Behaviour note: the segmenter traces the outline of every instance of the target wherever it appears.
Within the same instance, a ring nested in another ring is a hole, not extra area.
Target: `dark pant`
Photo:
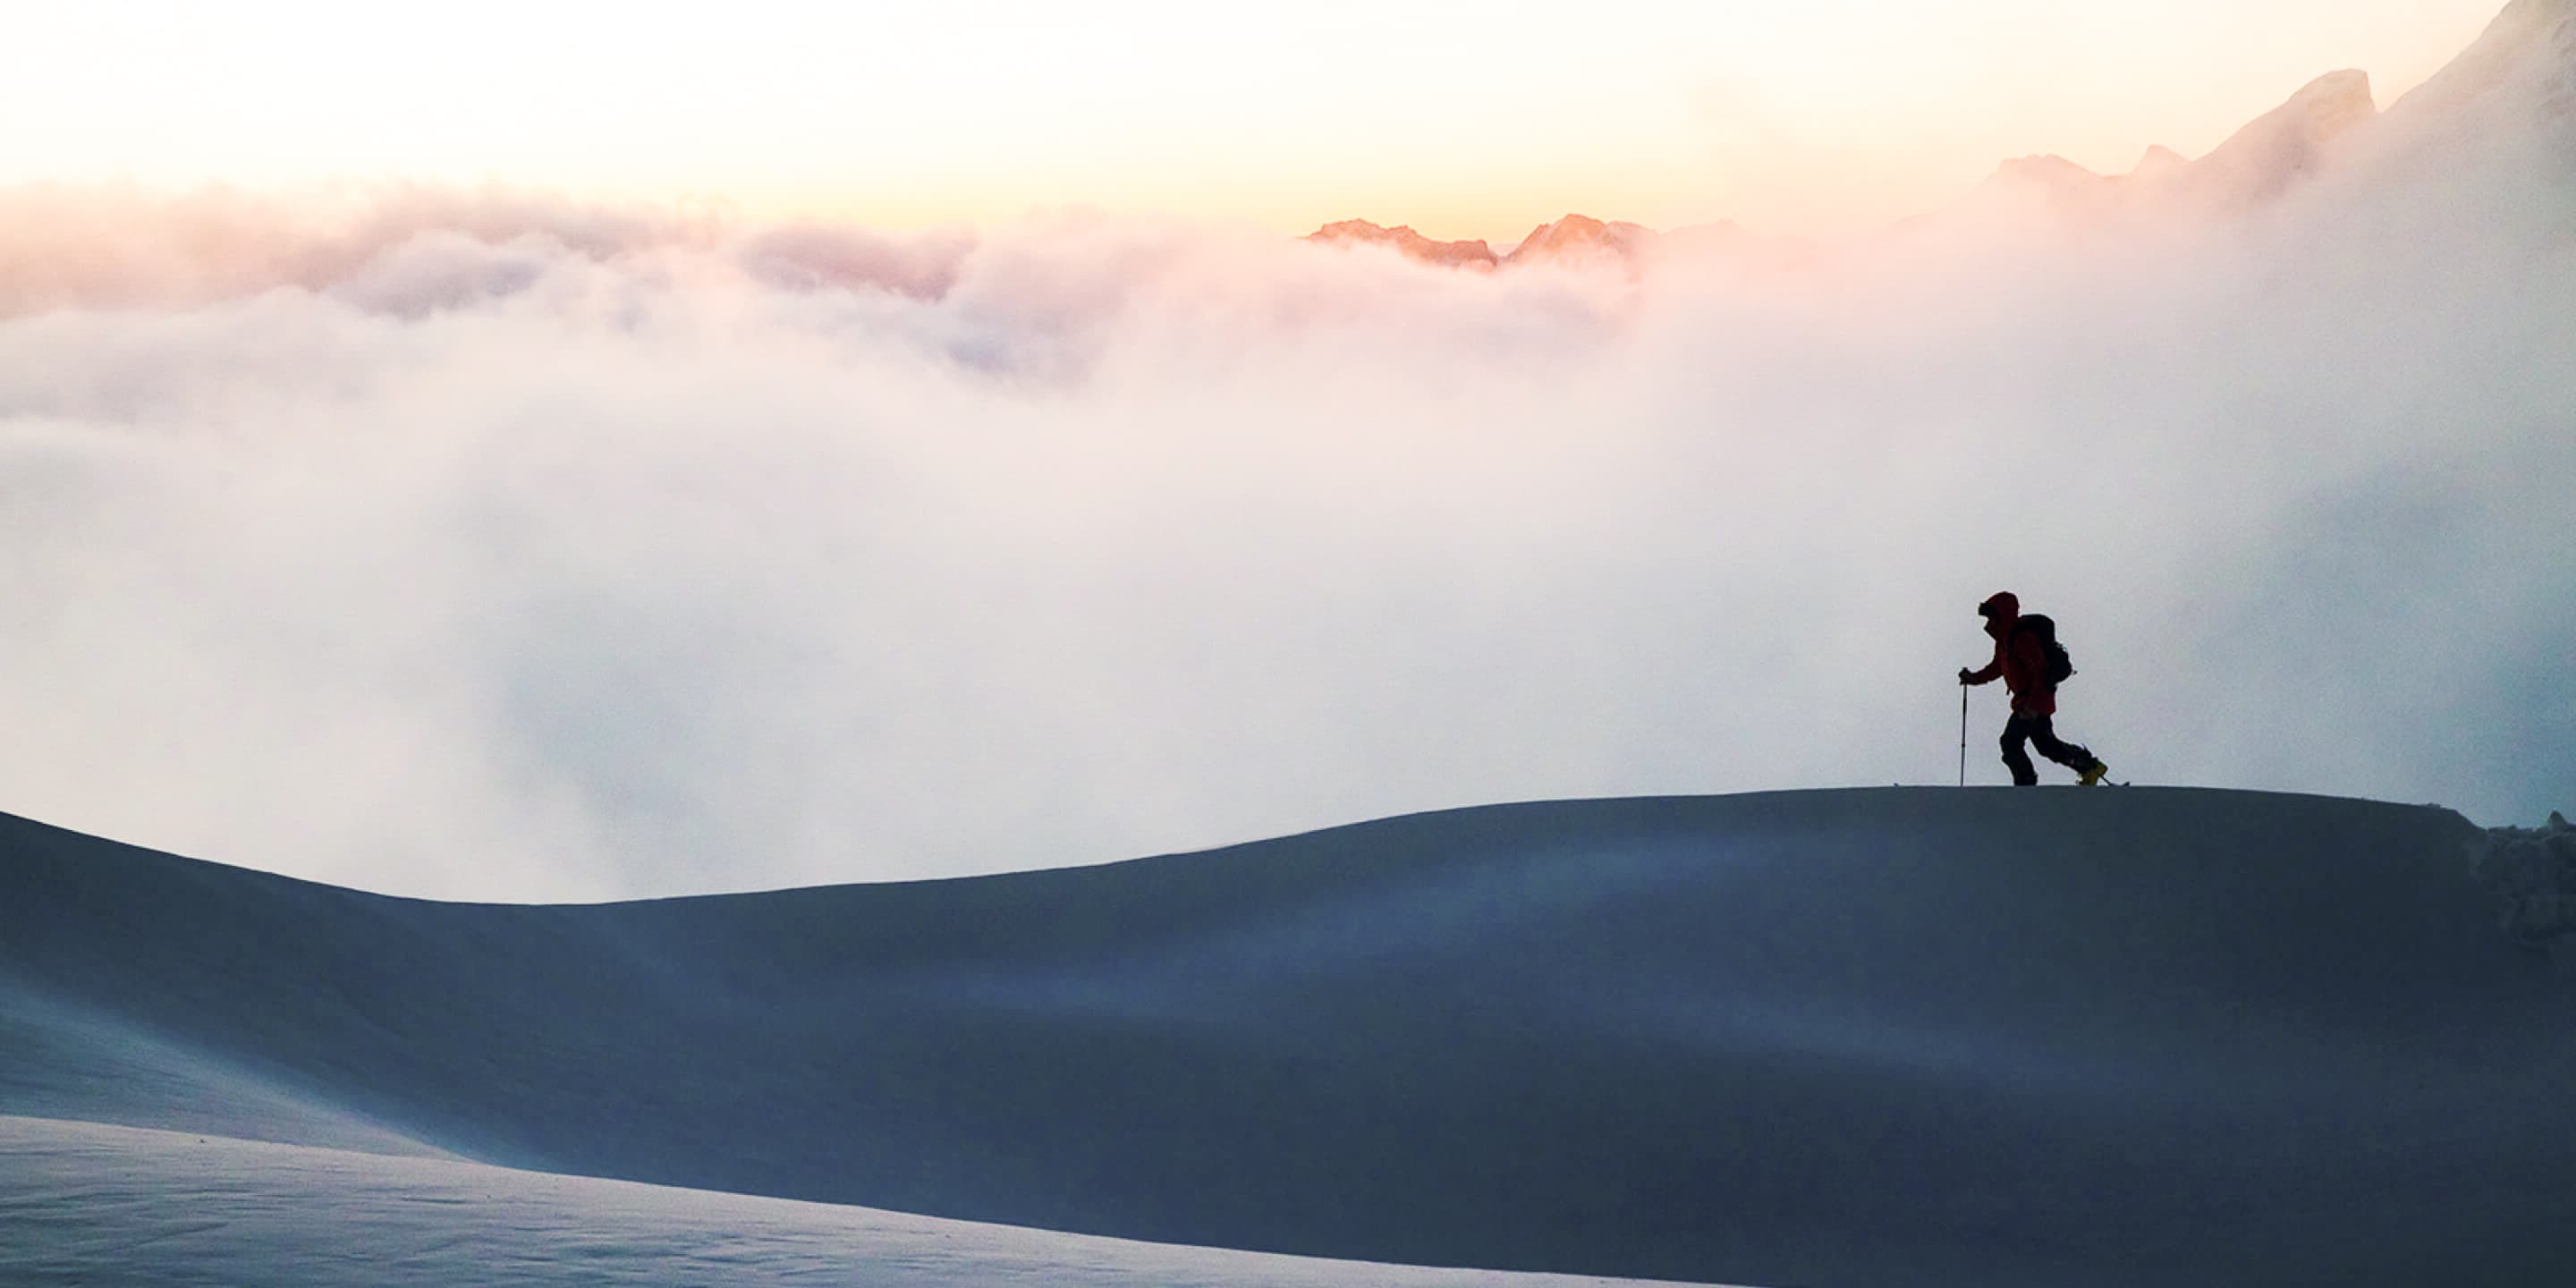
[[[2002,759],[2010,770],[2016,785],[2028,786],[2037,784],[2036,771],[2024,748],[2025,741],[2035,746],[2049,760],[2081,772],[2092,764],[2094,757],[2087,748],[2062,742],[2054,735],[2050,716],[2016,714],[2009,719],[2001,739]]]

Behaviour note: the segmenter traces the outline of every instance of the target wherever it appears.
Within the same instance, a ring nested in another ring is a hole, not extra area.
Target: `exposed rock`
[[[1514,248],[1504,262],[1517,264],[1546,259],[1576,259],[1609,257],[1633,260],[1652,248],[1658,234],[1644,226],[1621,221],[1606,221],[1571,213],[1551,223],[1539,225]]]
[[[1439,241],[1426,237],[1407,225],[1387,228],[1366,220],[1352,219],[1327,224],[1306,238],[1311,241],[1388,245],[1411,258],[1445,266],[1491,269],[1498,264],[1499,258],[1483,240]]]

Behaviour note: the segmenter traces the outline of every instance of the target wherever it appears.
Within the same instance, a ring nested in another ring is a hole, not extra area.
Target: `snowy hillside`
[[[1571,1288],[1614,1281],[1359,1264],[1122,1241],[939,1220],[855,1208],[515,1171],[462,1162],[394,1157],[49,1120],[0,1117],[0,1270],[11,1285],[193,1283],[342,1288],[352,1284],[542,1288],[561,1284],[749,1288],[801,1284],[849,1288],[956,1288],[963,1284],[1045,1288]]]
[[[955,1236],[1026,1258],[1097,1252],[886,1217],[473,1170],[482,1164],[1182,1244],[1370,1261],[1765,1284],[2545,1283],[2575,1280],[2576,982],[2501,924],[2508,903],[2478,877],[2487,835],[2447,810],[2310,797],[2147,788],[2108,792],[1894,789],[1531,804],[1420,815],[1198,854],[1009,876],[588,906],[436,905],[175,858],[0,817],[0,1116],[0,1180],[0,1263],[110,1280],[237,1252],[204,1231],[172,1244],[174,1210],[203,1201],[214,1229],[354,1186],[347,1236],[374,1244],[389,1210],[421,1224],[391,1241],[453,1239],[516,1265],[622,1239],[746,1238],[739,1255],[829,1268]],[[1327,1282],[1231,1261],[1194,1280],[1134,1266],[1135,1282]],[[281,1264],[328,1258],[327,1235],[272,1230]]]
[[[2576,3],[2569,0],[2511,0],[2473,45],[2396,105],[2398,110],[2435,113],[2466,109],[2487,98],[2500,99],[2511,108],[2541,107],[2563,113],[2576,105]]]

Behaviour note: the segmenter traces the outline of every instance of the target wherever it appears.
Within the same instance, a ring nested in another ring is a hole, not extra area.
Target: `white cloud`
[[[405,193],[319,219],[252,198],[18,194],[0,278],[0,807],[163,847],[377,889],[470,898],[593,897],[951,873],[1110,859],[1449,804],[1522,797],[1950,780],[1958,735],[1951,671],[1981,657],[1973,604],[2000,587],[2057,616],[2080,667],[2060,725],[2132,777],[2439,800],[2499,821],[2563,805],[2576,739],[2566,658],[2576,561],[2557,491],[2576,472],[2562,353],[2576,352],[2576,267],[2565,177],[2506,155],[2434,179],[2322,181],[2247,223],[2063,241],[1884,247],[1797,272],[1725,262],[1473,274],[1252,235],[1077,216],[926,238],[813,226],[768,230],[492,195]],[[1970,772],[1992,782],[2000,700],[1981,691]]]

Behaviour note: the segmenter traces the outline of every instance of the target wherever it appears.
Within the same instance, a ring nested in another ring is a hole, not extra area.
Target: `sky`
[[[2320,73],[2350,66],[2370,72],[2385,104],[2469,42],[2500,7],[2497,0],[2122,0],[1732,0],[1659,6],[1309,2],[1262,7],[1181,0],[883,0],[865,5],[461,2],[404,8],[274,0],[217,4],[98,2],[21,6],[0,49],[0,184],[128,180],[166,190],[214,181],[270,190],[383,179],[538,189],[579,197],[718,203],[758,215],[831,217],[892,229],[999,221],[1066,206],[1298,231],[1350,217],[1506,242],[1570,210],[1664,227],[1732,218],[1761,231],[1841,231],[1943,206],[2009,156],[2054,152],[2104,172],[2126,171],[2152,143],[2198,155]]]
[[[2129,779],[2439,802],[2497,826],[2576,806],[2576,536],[2563,521],[2576,289],[2562,35],[2539,23],[2496,88],[2362,124],[2250,205],[2146,204],[2124,219],[1974,202],[1930,226],[1817,254],[1758,243],[1702,258],[1452,270],[1177,211],[1040,207],[969,229],[722,210],[423,176],[344,189],[328,204],[282,188],[0,183],[0,809],[178,852],[396,893],[491,899],[583,899],[950,875],[1112,860],[1485,801],[1957,781],[1999,783],[2000,694],[1973,693],[1964,732],[1954,672],[1988,656],[1973,606],[2004,588],[2055,619],[2077,665],[2058,726]],[[482,81],[445,88],[460,119],[494,112]]]

